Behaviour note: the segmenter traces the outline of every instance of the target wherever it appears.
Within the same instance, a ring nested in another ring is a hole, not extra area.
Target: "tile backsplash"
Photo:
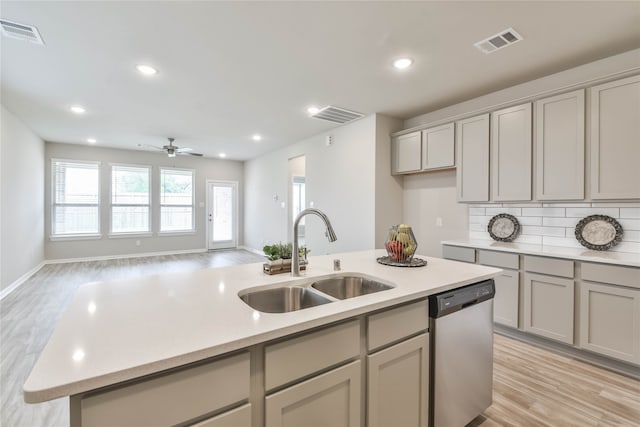
[[[616,219],[621,225],[623,229],[623,236],[620,243],[610,251],[640,253],[640,203],[538,203],[518,204],[504,203],[502,204],[475,204],[469,205],[469,239],[492,240],[487,231],[489,220],[495,215],[502,213],[507,213],[516,217],[521,224],[521,233],[514,242],[568,247],[583,248],[575,238],[574,232],[576,224],[584,217],[597,214],[607,215]]]

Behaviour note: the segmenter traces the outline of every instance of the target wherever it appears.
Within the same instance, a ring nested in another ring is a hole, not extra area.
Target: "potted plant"
[[[292,243],[283,244],[283,242],[271,245],[265,245],[263,249],[265,256],[268,260],[268,264],[272,267],[279,266],[288,266],[291,264],[292,252]],[[300,265],[306,265],[307,263],[306,255],[310,252],[305,246],[299,248]]]

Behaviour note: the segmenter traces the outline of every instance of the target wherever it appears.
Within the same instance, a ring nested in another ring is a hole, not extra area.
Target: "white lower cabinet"
[[[531,273],[525,273],[524,278],[524,331],[569,344],[574,344],[574,280],[570,279]]]
[[[428,414],[428,354],[429,350],[428,334],[425,333],[413,338],[390,347],[368,356],[368,403],[367,407],[368,427],[386,427],[390,426],[405,427],[426,427]]]
[[[494,311],[494,322],[502,324],[509,327],[518,328],[519,300],[519,272],[516,270],[505,270],[499,275],[494,278],[495,284]]]
[[[580,287],[580,337],[579,344],[581,348],[636,364],[640,364],[640,289],[588,282],[581,282]]]
[[[355,361],[345,366],[338,368],[275,393],[266,397],[266,427],[290,427],[311,426],[318,427],[322,426],[331,427],[361,427],[361,361]]]
[[[251,404],[247,404],[240,407],[223,413],[193,425],[189,427],[245,427],[251,425]]]
[[[149,426],[170,426],[185,423],[214,411],[248,400],[249,396],[250,381],[249,352],[244,352],[233,356],[155,376],[140,382],[82,396],[71,396],[71,426],[93,427],[132,426],[140,427]],[[224,426],[229,425],[219,423],[212,426]]]

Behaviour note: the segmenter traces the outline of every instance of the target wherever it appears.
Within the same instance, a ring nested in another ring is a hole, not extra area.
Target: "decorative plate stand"
[[[517,238],[520,231],[520,225],[517,219],[509,214],[503,213],[493,216],[489,222],[487,229],[493,240],[504,242],[510,242]]]
[[[622,227],[614,218],[604,215],[590,215],[579,221],[575,228],[575,237],[581,245],[589,249],[601,251],[608,250],[615,246],[621,241],[623,233]]]

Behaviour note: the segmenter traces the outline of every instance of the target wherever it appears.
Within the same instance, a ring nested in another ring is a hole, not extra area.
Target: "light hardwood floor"
[[[218,251],[209,253],[125,259],[119,260],[47,265],[0,303],[0,425],[4,427],[69,426],[68,398],[34,405],[24,404],[22,397],[22,385],[78,286],[89,281],[109,280],[263,261],[263,257],[244,251]],[[640,382],[500,335],[495,335],[494,352],[494,404],[480,417],[470,426],[640,426]]]

